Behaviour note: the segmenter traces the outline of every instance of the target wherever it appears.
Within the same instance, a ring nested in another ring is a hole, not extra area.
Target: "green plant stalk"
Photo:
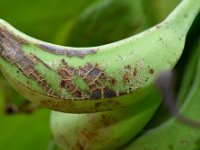
[[[130,145],[125,148],[127,150],[131,150],[152,149],[156,147],[158,149],[167,150],[174,149],[178,150],[181,149],[185,149],[187,146],[187,150],[196,150],[200,148],[199,143],[200,136],[200,132],[198,128],[195,128],[184,124],[184,123],[180,122],[175,118],[171,118],[171,119],[157,127],[153,129],[148,131],[143,135],[142,135],[136,139],[134,139]],[[198,43],[198,47],[196,48],[196,52],[193,54],[199,54],[197,55],[193,55],[193,58],[198,57],[198,63],[196,66],[196,71],[192,87],[191,88],[184,103],[181,107],[181,113],[189,118],[194,120],[194,119],[198,121],[200,112],[199,109],[199,101],[200,93],[199,95],[200,84],[200,80],[199,76],[200,70],[200,59],[199,55],[200,51],[200,40]],[[191,74],[189,73],[193,68],[188,67],[187,70],[189,76]],[[186,81],[187,83],[187,79],[186,77]]]
[[[3,20],[0,21],[0,44],[1,55],[0,64],[1,70],[10,82],[22,95],[38,104],[49,108],[55,110],[66,112],[94,112],[118,108],[130,105],[140,100],[153,90],[152,86],[155,79],[160,72],[173,68],[180,56],[184,47],[185,37],[195,17],[199,11],[200,4],[193,0],[183,0],[180,4],[165,21],[150,29],[135,36],[110,44],[97,47],[85,48],[74,48],[58,46],[40,41],[27,36],[15,29]],[[187,11],[187,17],[184,16]]]

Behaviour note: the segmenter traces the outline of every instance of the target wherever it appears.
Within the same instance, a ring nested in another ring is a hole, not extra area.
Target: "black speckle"
[[[152,74],[154,73],[154,69],[149,69],[149,73]]]
[[[106,87],[105,89],[104,87],[104,97],[107,98],[115,97],[116,95],[116,93],[110,89]]]
[[[100,99],[101,97],[101,90],[97,89],[93,91],[92,92],[90,96],[91,99]]]
[[[94,69],[90,71],[88,75],[92,77],[95,77],[99,75],[100,71],[99,69]]]

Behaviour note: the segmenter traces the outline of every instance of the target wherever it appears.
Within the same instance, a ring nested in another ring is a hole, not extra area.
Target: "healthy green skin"
[[[115,150],[129,141],[143,128],[153,115],[158,107],[160,102],[160,95],[157,93],[151,93],[148,97],[137,103],[126,108],[107,111],[95,113],[83,114],[74,114],[52,111],[51,118],[51,129],[55,140],[61,149],[66,150],[77,150],[81,149],[92,150],[103,150],[101,149],[110,150]]]
[[[180,122],[175,118],[171,118],[171,119],[167,121],[159,126],[151,130],[150,130],[138,138],[133,141],[125,150],[133,150],[131,149],[138,150],[150,149],[154,150],[155,149],[170,150],[174,149],[175,150],[183,149],[187,148],[187,150],[198,150],[200,147],[199,141],[200,137],[200,132],[199,128],[196,128],[192,126],[189,126],[184,123]],[[199,75],[200,71],[200,39],[198,42],[198,46],[196,49],[196,51],[193,56],[191,61],[192,64],[189,65],[187,69],[187,75],[191,76],[191,70],[190,66],[193,66],[194,64],[193,60],[197,58],[198,56],[198,61],[195,69],[193,70],[196,70],[192,86],[190,91],[186,98],[185,102],[181,108],[181,114],[185,115],[186,117],[191,119],[194,120],[199,121],[200,110],[199,109],[199,99],[200,95],[199,91],[200,87],[200,79]],[[187,82],[188,78],[185,78],[185,82]]]
[[[55,110],[66,112],[82,113],[87,112],[95,112],[123,107],[135,103],[146,96],[150,92],[154,89],[152,84],[159,73],[165,70],[173,68],[180,56],[184,47],[185,37],[195,17],[199,11],[200,4],[193,0],[184,0],[169,16],[167,19],[158,25],[144,32],[130,38],[103,46],[87,48],[77,48],[63,47],[50,44],[29,37],[18,31],[2,20],[0,21],[1,45],[0,44],[1,52],[0,66],[3,73],[15,88],[28,99],[38,104],[49,108]],[[59,71],[64,65],[61,60],[67,62],[68,68],[72,67],[77,71],[88,67],[87,64],[92,64],[92,69],[86,73],[81,75],[87,79],[92,77],[92,82],[86,83],[85,79],[73,73],[71,81],[78,88],[78,94],[73,95],[74,89],[65,88],[69,85],[65,83],[63,89],[61,75],[59,75]],[[95,90],[88,85],[97,80],[101,83],[95,85],[99,92],[94,92]],[[103,79],[98,79],[99,75],[98,72],[105,75]],[[24,53],[17,57],[18,52]],[[99,70],[95,74],[95,67]],[[68,52],[67,56],[62,54]],[[43,47],[49,47],[49,50]],[[94,100],[94,96],[98,100]],[[55,52],[58,48],[59,50]]]

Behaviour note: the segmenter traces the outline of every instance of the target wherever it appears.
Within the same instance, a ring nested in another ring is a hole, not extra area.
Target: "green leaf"
[[[71,19],[76,19],[76,18],[81,12],[85,8],[99,0],[75,0],[77,1],[71,0],[51,0],[53,1],[45,0],[36,0],[32,1],[28,0],[0,0],[0,18],[1,18],[7,21],[20,30],[31,36],[50,42],[54,42],[54,39],[55,35],[60,28],[67,23],[71,21]]]
[[[35,150],[35,149],[39,150],[43,150],[47,149],[49,144],[49,140],[51,139],[51,134],[49,126],[49,111],[47,110],[40,110],[30,115],[21,114],[19,115],[12,115],[8,116],[4,115],[0,115],[0,134],[1,132],[0,141],[0,149],[3,150]]]

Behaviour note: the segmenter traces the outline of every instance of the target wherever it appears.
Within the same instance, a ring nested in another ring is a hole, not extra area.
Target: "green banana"
[[[97,47],[83,48],[75,48],[58,46],[40,41],[27,36],[20,32],[4,21],[0,19],[0,50],[1,54],[0,63],[1,70],[6,77],[10,82],[22,95],[38,104],[54,110],[79,113],[88,112],[94,112],[108,110],[122,107],[130,105],[142,99],[155,89],[153,83],[158,74],[165,70],[171,69],[175,65],[181,54],[183,49],[186,35],[195,17],[199,11],[200,3],[195,0],[183,0],[180,4],[162,23],[146,31],[129,38],[113,43]]]
[[[157,108],[159,96],[155,97],[155,93],[150,93],[152,94],[136,105],[131,106],[128,108],[124,109],[98,113],[82,114],[67,114],[59,112],[52,112],[51,117],[51,129],[57,144],[63,149],[71,150],[76,149],[90,149],[94,150],[103,149],[110,149],[108,150],[117,149],[122,149],[123,145],[138,134],[154,113]],[[178,97],[182,100],[188,92],[187,88],[191,88],[191,83],[194,76],[194,70],[196,69],[197,65],[196,65],[200,50],[196,49],[198,50],[194,51],[187,66],[186,67],[186,71],[184,76],[181,90]],[[148,143],[144,142],[143,146],[148,147]],[[134,149],[134,146],[129,149]],[[155,141],[156,144],[156,138]]]
[[[174,68],[175,76],[174,85],[173,89],[177,96],[177,100],[176,102],[178,106],[182,104],[186,98],[187,95],[192,86],[192,84],[196,70],[198,59],[199,54],[197,50],[195,52],[195,46],[198,40],[199,34],[199,25],[200,13],[196,18],[187,36],[187,40],[186,41],[184,50],[182,55],[180,59]],[[166,105],[162,99],[162,102],[153,118],[151,118],[151,119],[147,126],[145,126],[145,130],[148,130],[159,125],[164,122],[168,120],[171,116],[169,109]],[[189,70],[191,71],[186,71]]]
[[[200,147],[199,141],[200,137],[200,132],[198,128],[193,128],[195,127],[188,126],[180,122],[175,118],[171,118],[171,119],[157,127],[146,132],[146,133],[139,137],[135,139],[134,140],[125,150],[130,150],[134,149],[135,150],[152,149],[173,150],[171,149],[177,150],[181,149],[194,150],[198,150]],[[181,113],[188,117],[199,121],[200,110],[199,109],[199,99],[200,95],[199,91],[200,87],[200,80],[199,76],[200,70],[200,41],[199,39],[197,50],[194,54],[192,58],[196,59],[197,56],[198,58],[198,63],[197,63],[195,75],[192,87],[185,100],[183,106],[181,106]],[[189,65],[187,69],[188,72],[190,72],[192,68],[188,68],[192,65]],[[193,125],[200,125],[198,124],[200,123],[191,121],[196,124]],[[185,80],[186,80],[187,83],[187,77]]]
[[[51,129],[55,140],[58,145],[64,150],[77,150],[81,149],[92,150],[100,150],[104,149],[114,150],[119,147],[123,145],[129,141],[143,128],[153,115],[158,107],[160,102],[160,95],[157,93],[152,93],[143,100],[131,106],[124,108],[114,110],[95,113],[83,114],[74,114],[58,112],[53,111],[51,115]]]

